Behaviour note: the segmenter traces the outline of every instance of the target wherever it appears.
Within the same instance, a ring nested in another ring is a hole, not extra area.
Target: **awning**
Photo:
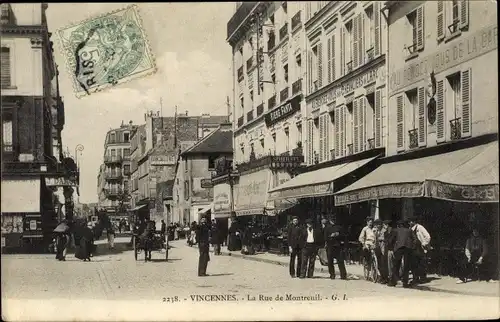
[[[136,211],[145,207],[146,206],[148,205],[146,204],[142,204],[144,205],[140,205],[135,207],[129,210],[132,211]]]
[[[492,143],[421,158],[383,164],[378,168],[344,189],[335,194],[335,205],[343,205],[377,199],[396,198],[411,198],[424,196],[457,201],[482,202],[493,202],[498,201],[498,142]]]
[[[2,213],[40,213],[40,200],[41,196],[40,183],[41,183],[40,179],[21,179],[17,180],[1,180],[1,209]]]
[[[263,214],[264,212],[267,201],[267,193],[270,182],[271,170],[267,169],[262,170],[240,176],[239,183],[234,187],[235,193],[235,212],[237,216],[256,215]]]
[[[333,182],[337,179],[342,177],[365,165],[377,157],[370,158],[357,161],[349,162],[301,174],[295,177],[281,185],[269,191],[268,200],[274,200],[300,198],[315,197],[329,195],[333,195]]]

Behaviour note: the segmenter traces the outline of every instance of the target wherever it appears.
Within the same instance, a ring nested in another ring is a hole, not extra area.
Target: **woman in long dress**
[[[232,222],[229,231],[228,250],[231,251],[237,251],[241,250],[242,246],[241,239],[241,232],[240,225],[237,219],[233,217]]]
[[[93,234],[92,230],[88,227],[84,227],[82,230],[82,234],[79,245],[75,254],[75,257],[84,261],[90,261],[93,245]]]
[[[66,249],[69,243],[69,235],[66,233],[58,233],[56,236],[56,245],[57,249],[56,254],[56,259],[60,261],[65,261]]]

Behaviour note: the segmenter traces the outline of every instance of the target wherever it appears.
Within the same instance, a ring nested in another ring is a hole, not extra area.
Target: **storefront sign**
[[[57,187],[68,186],[75,187],[77,186],[76,182],[63,177],[49,177],[45,178],[46,187]]]
[[[426,196],[441,199],[460,202],[499,202],[499,186],[497,185],[467,186],[444,183],[439,181],[430,180],[426,182]]]
[[[212,188],[213,186],[212,181],[211,179],[203,178],[205,179],[201,179],[200,182],[201,188],[207,189],[205,188]]]
[[[447,46],[443,46],[443,50],[419,59],[403,68],[394,72],[391,72],[389,82],[389,89],[390,95],[399,90],[409,85],[428,78],[431,72],[438,73],[475,58],[491,51],[497,49],[497,25],[493,25],[485,28],[467,37],[461,37]]]
[[[333,183],[324,183],[322,184],[306,186],[296,187],[289,189],[282,190],[269,193],[269,200],[275,200],[291,198],[304,198],[317,196],[321,196],[333,194]]]
[[[264,209],[265,202],[267,195],[270,171],[269,169],[246,174],[240,177],[239,184],[235,188],[236,197],[235,204],[235,209],[239,210],[244,209],[260,208]]]
[[[230,189],[230,185],[227,183],[221,183],[214,186],[214,213],[225,212],[230,211],[231,195]]]
[[[356,77],[347,80],[339,84],[331,89],[327,92],[322,95],[315,98],[311,101],[311,106],[313,110],[323,105],[332,103],[336,98],[352,93],[356,89],[370,84],[374,82],[383,82],[385,77],[385,72],[384,67],[379,67],[377,68],[371,69],[362,74],[361,74]]]
[[[265,122],[268,127],[291,115],[300,110],[301,94],[293,98],[284,104],[268,112],[265,116]]]
[[[154,155],[150,157],[151,159],[150,161],[151,165],[175,165],[175,163],[176,159],[174,155],[165,155],[157,156],[159,155]]]
[[[399,184],[392,184],[380,186],[370,187],[358,190],[342,193],[335,195],[335,205],[337,206],[366,201],[371,200],[391,198],[409,198],[422,197],[424,192],[424,188],[422,183],[401,183]]]

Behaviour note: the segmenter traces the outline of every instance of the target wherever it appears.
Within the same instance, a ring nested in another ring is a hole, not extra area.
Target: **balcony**
[[[269,110],[275,107],[276,105],[276,95],[273,95],[272,97],[268,99],[268,110]]]
[[[293,83],[292,86],[292,96],[302,92],[302,79],[299,79]]]
[[[291,28],[293,32],[301,23],[301,11],[299,11],[292,17],[291,22]]]
[[[257,107],[257,117],[258,117],[263,114],[264,110],[264,106],[263,103],[258,106]]]
[[[346,63],[347,72],[345,73],[349,73],[352,72],[353,68],[353,63],[354,62],[350,61]]]
[[[367,62],[368,62],[374,59],[374,47],[371,48],[366,51],[367,57]]]
[[[367,148],[368,150],[375,149],[375,139],[373,138],[369,139],[367,141]]]
[[[276,43],[275,35],[274,31],[269,31],[268,39],[267,43],[267,47],[268,51],[270,51],[275,47]]]
[[[406,47],[407,51],[408,51],[408,55],[411,55],[416,53],[417,52],[416,48],[417,50],[417,43],[415,43],[411,44],[412,45]]]
[[[239,8],[236,11],[227,24],[227,38],[229,39],[245,21],[248,17],[253,8],[259,3],[257,2],[243,2]]]
[[[107,198],[112,197],[110,198],[115,198],[122,194],[123,192],[123,190],[121,189],[105,189],[104,191],[105,195]]]
[[[247,73],[255,66],[255,62],[253,58],[253,56],[251,57],[246,61],[246,65]]]
[[[290,156],[290,152],[288,151],[281,153],[280,156]]]
[[[280,102],[284,102],[288,99],[289,95],[289,88],[287,85],[287,87],[280,91]]]
[[[121,163],[123,160],[122,156],[112,155],[108,155],[104,156],[104,163],[107,164]]]
[[[409,147],[410,149],[414,149],[418,147],[418,129],[413,129],[409,131],[408,130],[409,138]]]
[[[130,176],[131,175],[131,171],[129,170],[124,170],[123,172],[124,176]]]
[[[123,156],[123,160],[128,161],[131,159],[130,154],[129,155],[125,155]]]
[[[254,117],[253,116],[253,110],[252,110],[248,112],[247,113],[247,122],[248,122],[252,121]]]
[[[298,146],[292,150],[292,156],[303,156],[303,150],[302,146]]]
[[[353,144],[348,144],[347,147],[347,154],[348,156],[353,154]]]
[[[288,37],[288,23],[285,23],[280,29],[279,31],[280,41],[282,41]]]
[[[109,172],[105,173],[105,179],[110,180],[119,180],[123,178],[123,176],[121,172]]]
[[[238,127],[241,127],[244,123],[244,116],[242,116],[238,118]]]
[[[456,19],[453,23],[448,26],[448,29],[451,35],[452,35],[458,32],[459,30],[459,28],[458,28],[460,20]]]
[[[462,129],[461,122],[461,118],[457,118],[450,121],[450,136],[451,140],[456,140],[461,139],[461,127]]]
[[[241,68],[238,68],[237,74],[238,78],[238,82],[241,82],[243,80],[244,76],[243,70],[243,66],[239,67]]]

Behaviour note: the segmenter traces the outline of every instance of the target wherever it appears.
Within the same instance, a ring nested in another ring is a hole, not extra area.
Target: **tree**
[[[117,208],[117,212],[122,213],[124,213],[130,210],[130,205],[128,202],[130,201],[131,197],[131,196],[128,190],[126,189],[120,192],[117,197],[118,204]]]

